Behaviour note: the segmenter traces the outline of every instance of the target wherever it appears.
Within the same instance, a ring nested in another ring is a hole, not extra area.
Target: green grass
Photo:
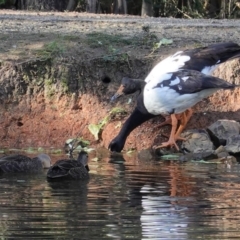
[[[125,38],[127,37],[119,34],[114,35],[98,32],[93,32],[95,33],[91,33],[87,34],[87,41],[90,47],[100,47],[104,46],[107,47],[110,45],[122,46],[123,45],[132,45],[136,44],[137,40],[136,42],[137,39],[131,38]]]
[[[65,35],[64,37],[63,35],[63,40],[70,41],[78,41],[79,40],[79,36],[69,35]]]
[[[87,34],[87,43],[90,47],[95,48],[104,48],[108,50],[108,52],[110,48],[118,50],[119,47],[126,46],[136,47],[139,46],[146,46],[150,48],[152,48],[153,45],[159,41],[156,35],[150,31],[150,26],[146,26],[142,28],[142,31],[135,35],[129,37],[124,35],[119,34],[115,34],[113,35],[105,33],[99,32],[95,32]]]
[[[60,55],[65,51],[65,48],[60,42],[54,41],[47,43],[40,49],[36,51],[37,56],[43,59],[48,59],[56,57]]]
[[[1,35],[0,38],[0,40],[4,40],[2,41],[9,39],[9,35]],[[0,1],[1,1],[2,0],[0,0]]]
[[[90,48],[101,48],[105,50],[106,54],[102,57],[105,61],[109,62],[110,61],[112,62],[120,60],[121,61],[128,61],[129,53],[130,49],[133,48],[137,47],[142,46],[146,47],[150,49],[158,42],[157,36],[151,32],[149,27],[147,26],[148,27],[143,28],[141,32],[135,35],[129,37],[124,35],[119,34],[115,34],[113,35],[105,33],[99,32],[95,32],[87,34],[86,37],[87,37],[86,42]],[[123,48],[128,45],[128,48]]]

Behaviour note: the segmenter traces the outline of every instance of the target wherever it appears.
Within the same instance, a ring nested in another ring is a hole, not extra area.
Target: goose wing
[[[206,74],[211,74],[216,67],[220,64],[230,59],[240,57],[240,47],[238,44],[230,42],[225,43],[219,43],[210,45],[206,47],[191,49],[186,50],[177,52],[174,54],[159,62],[151,71],[146,78],[145,82],[149,83],[150,81],[155,83],[162,80],[158,77],[168,72],[173,72],[182,69],[189,69],[199,71]]]
[[[238,44],[230,42],[225,42],[227,43],[219,43],[210,45],[206,47],[203,47],[194,49],[186,50],[180,54],[179,58],[183,55],[187,55],[190,57],[191,61],[189,61],[185,62],[184,69],[190,69],[198,71],[200,71],[206,74],[210,74],[217,66],[218,65],[230,59],[237,58],[235,57],[240,57],[240,47]]]
[[[152,89],[157,88],[164,88],[166,87],[174,90],[178,93],[182,95],[183,94],[187,94],[199,92],[206,89],[227,89],[234,88],[234,85],[225,81],[225,80],[215,77],[207,75],[197,71],[191,70],[179,70],[179,71],[166,74],[161,77],[166,79],[164,80],[161,79],[160,83],[159,83],[152,87]]]

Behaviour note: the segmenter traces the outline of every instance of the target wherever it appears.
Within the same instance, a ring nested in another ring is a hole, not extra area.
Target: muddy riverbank
[[[114,15],[94,15],[82,13],[41,13],[14,11],[0,11],[0,132],[1,148],[43,147],[63,147],[66,139],[77,136],[81,130],[82,136],[91,142],[92,146],[107,146],[110,141],[118,132],[122,124],[133,108],[135,103],[136,95],[124,98],[115,104],[110,104],[109,99],[117,88],[122,77],[144,78],[152,67],[157,61],[178,50],[203,46],[216,42],[230,41],[239,42],[240,36],[240,20],[196,20],[148,18]],[[188,129],[195,128],[205,128],[218,119],[225,119],[240,120],[240,90],[220,92],[198,104],[195,108],[195,112],[188,125]],[[164,119],[160,117],[142,125],[131,134],[124,149],[134,148],[141,149],[147,148],[164,140],[159,133],[169,133],[170,128],[167,126],[161,129],[154,128]],[[240,84],[240,60],[235,60],[220,67],[214,74],[232,82]],[[97,141],[88,129],[88,124],[97,124],[103,120],[115,106],[122,107],[126,111],[115,115],[104,125]],[[174,43],[158,48],[156,44],[163,38],[171,39]],[[106,83],[106,77],[110,77],[112,82]]]

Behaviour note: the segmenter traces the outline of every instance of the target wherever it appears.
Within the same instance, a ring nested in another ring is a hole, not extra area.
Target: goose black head
[[[111,99],[111,101],[113,101],[123,95],[126,95],[134,93],[139,90],[140,92],[142,88],[143,83],[144,84],[146,83],[142,80],[138,79],[132,79],[127,77],[123,77],[125,78],[122,78],[121,84],[117,91],[113,96]]]

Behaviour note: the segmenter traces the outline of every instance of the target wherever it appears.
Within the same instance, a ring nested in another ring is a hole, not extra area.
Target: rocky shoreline
[[[192,158],[195,159],[199,158],[203,159],[212,158],[226,158],[231,155],[236,155],[236,156],[240,154],[240,123],[236,121],[223,119],[224,120],[219,120],[214,123],[205,129],[200,130],[196,129],[190,130],[185,131],[181,136],[187,139],[181,143],[181,148],[188,152],[193,154]]]

